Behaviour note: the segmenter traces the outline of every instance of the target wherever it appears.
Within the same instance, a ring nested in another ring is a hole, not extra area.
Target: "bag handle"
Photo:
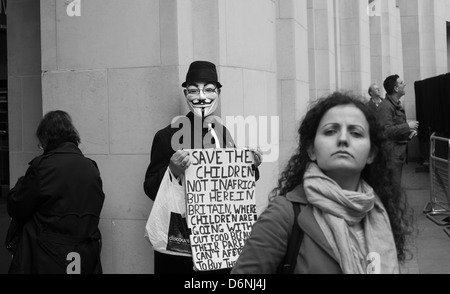
[[[292,274],[294,271],[297,262],[297,258],[304,233],[303,232],[298,224],[297,219],[299,214],[301,210],[299,203],[293,203],[294,215],[294,222],[290,239],[289,239],[285,257],[284,257],[283,261],[277,270],[277,274]]]

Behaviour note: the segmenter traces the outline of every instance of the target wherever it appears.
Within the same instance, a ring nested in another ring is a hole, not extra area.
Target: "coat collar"
[[[79,155],[83,155],[81,151],[78,147],[77,145],[72,142],[64,142],[60,144],[55,148],[45,152],[41,155],[33,159],[29,162],[29,165],[38,165],[42,159],[49,157],[55,154],[68,153],[76,154]]]
[[[403,108],[403,106],[401,104],[400,99],[397,104],[392,97],[388,95],[386,95],[386,97],[387,101],[388,101],[395,107],[400,110],[404,109]]]
[[[302,185],[299,185],[291,191],[286,194],[286,199],[292,202],[300,203],[301,207],[301,211],[298,218],[298,222],[303,232],[309,236],[313,240],[325,251],[331,256],[335,258],[334,252],[333,251],[315,218],[313,214],[313,206],[308,203],[304,189]]]
[[[49,151],[44,153],[44,155],[50,155],[56,153],[69,153],[82,154],[81,150],[79,149],[77,145],[72,142],[64,142],[60,144],[55,148]]]

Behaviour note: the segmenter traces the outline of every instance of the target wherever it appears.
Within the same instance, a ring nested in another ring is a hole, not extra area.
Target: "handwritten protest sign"
[[[234,265],[245,243],[246,238],[250,235],[252,226],[256,219],[255,176],[255,172],[251,166],[254,161],[252,151],[245,149],[196,149],[188,150],[192,163],[185,172],[187,209],[186,208],[188,228],[191,230],[190,239],[195,269],[200,271],[230,268]]]

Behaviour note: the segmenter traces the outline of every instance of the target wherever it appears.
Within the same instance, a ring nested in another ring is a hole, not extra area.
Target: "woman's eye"
[[[332,135],[336,133],[337,131],[334,129],[327,129],[329,130],[325,130],[324,133],[326,135]]]
[[[351,132],[352,135],[356,137],[361,137],[364,135],[362,133],[358,132]]]

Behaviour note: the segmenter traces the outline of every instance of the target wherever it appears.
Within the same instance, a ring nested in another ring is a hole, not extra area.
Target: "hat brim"
[[[212,82],[204,82],[207,83],[212,83],[217,85],[217,88],[219,88],[219,90],[222,86],[220,82],[214,81],[210,81]],[[193,83],[198,82],[200,81],[187,81],[183,82],[181,86],[183,87],[187,87],[185,86],[189,83]]]

